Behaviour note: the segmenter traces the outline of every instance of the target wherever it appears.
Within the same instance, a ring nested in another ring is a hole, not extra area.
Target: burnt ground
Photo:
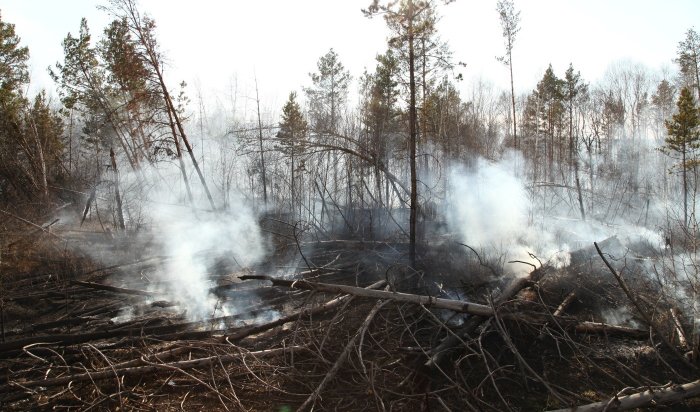
[[[671,385],[695,381],[700,375],[681,342],[670,311],[674,310],[685,333],[691,330],[682,308],[659,291],[664,286],[645,273],[654,257],[624,247],[614,238],[600,243],[614,266],[621,268],[638,306],[634,306],[592,247],[573,252],[570,266],[559,270],[545,265],[531,272],[531,282],[522,282],[516,295],[499,298],[514,280],[479,262],[474,253],[444,235],[427,240],[421,248],[420,271],[406,266],[407,244],[347,238],[305,242],[300,249],[288,236],[274,238],[275,252],[264,266],[242,270],[224,259],[211,267],[212,293],[222,305],[235,299],[237,311],[225,314],[214,310],[209,318],[192,322],[177,304],[154,291],[152,272],[168,257],[153,255],[143,243],[93,230],[38,230],[19,225],[4,232],[1,273],[0,410],[247,410],[276,411],[305,410],[484,411],[540,411],[586,404],[651,389],[660,392]],[[239,275],[279,275],[284,272],[289,279],[365,287],[474,302],[492,306],[496,315],[482,318],[427,305],[273,286],[266,280],[239,280]],[[675,400],[671,406],[651,405],[648,410],[696,411],[700,404],[693,399]],[[93,252],[89,255],[68,244],[88,245]],[[95,259],[95,250],[103,250],[111,259]],[[448,337],[456,344],[448,349],[440,345]],[[288,262],[302,250],[305,259],[294,259]]]

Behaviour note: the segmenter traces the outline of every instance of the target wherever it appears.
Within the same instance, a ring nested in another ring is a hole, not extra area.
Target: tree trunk
[[[119,187],[119,176],[114,151],[110,146],[110,155],[111,163],[114,175],[114,185],[115,193],[117,208],[117,214],[119,229],[125,232],[125,224],[123,214],[122,204],[120,192]]]
[[[260,110],[260,101],[259,97],[258,88],[257,77],[255,77],[256,98],[259,138],[260,159],[261,163],[261,177],[263,188],[263,194],[264,204],[267,205],[267,193],[266,174],[263,144],[262,126]]]
[[[417,117],[416,102],[415,66],[413,21],[414,17],[413,0],[409,0],[408,11],[409,9],[408,22],[409,64],[409,85],[410,89],[409,126],[409,132],[410,138],[409,142],[410,174],[411,185],[410,200],[410,214],[409,249],[409,258],[411,266],[415,268],[416,264],[416,239],[417,201],[417,181],[416,158],[416,123]]]
[[[175,144],[176,152],[180,168],[187,194],[189,203],[193,207],[194,205],[194,201],[189,182],[186,169],[182,155],[180,143],[177,134],[175,127],[174,121],[170,110],[167,110],[168,118],[172,136]],[[166,99],[166,106],[168,105]]]
[[[516,109],[516,105],[514,91],[513,69],[512,58],[512,53],[510,50],[512,46],[509,45],[508,57],[509,61],[510,77],[511,89],[512,111],[513,131],[514,147],[517,151],[518,148],[517,134]]]
[[[686,152],[685,145],[683,145],[682,152],[682,166],[681,164],[682,169],[683,191],[683,197],[684,201],[683,205],[684,217],[684,227],[687,227],[688,223],[688,216],[687,218],[688,210],[688,204],[687,181],[687,173],[686,156]]]

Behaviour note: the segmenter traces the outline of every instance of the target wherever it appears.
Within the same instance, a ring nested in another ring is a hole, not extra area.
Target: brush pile
[[[218,301],[207,318],[193,320],[178,303],[156,293],[150,273],[170,257],[153,255],[123,238],[106,236],[103,232],[64,232],[43,228],[30,232],[17,230],[4,236],[1,279],[0,406],[2,410],[72,409],[77,410],[381,410],[420,410],[527,411],[563,409],[586,405],[578,410],[620,410],[669,404],[679,411],[697,410],[700,379],[690,320],[683,318],[684,308],[659,291],[664,286],[641,272],[655,259],[625,248],[614,237],[598,244],[572,253],[570,266],[558,269],[543,263],[534,266],[527,277],[504,277],[472,250],[444,237],[421,250],[421,271],[406,266],[407,244],[349,239],[302,243],[277,239],[277,263],[235,271],[230,264],[212,269],[210,294]],[[66,245],[76,242],[111,251],[114,259],[108,267]],[[284,256],[298,255],[292,269],[280,272]],[[229,301],[236,301],[236,311],[226,310]]]

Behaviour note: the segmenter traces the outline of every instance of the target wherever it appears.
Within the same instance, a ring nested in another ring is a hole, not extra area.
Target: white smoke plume
[[[580,220],[578,216],[568,216],[566,211],[561,212],[561,216],[540,216],[535,210],[525,182],[514,174],[514,170],[521,170],[515,165],[523,163],[518,153],[512,153],[497,163],[479,157],[473,168],[454,167],[449,174],[449,193],[446,213],[450,229],[457,232],[464,243],[481,250],[502,255],[503,261],[522,261],[538,266],[540,261],[559,267],[567,266],[571,260],[569,252],[615,235],[624,245],[641,240],[659,250],[663,245],[663,236],[656,231],[623,222],[607,225],[596,222]],[[503,272],[515,275],[526,275],[533,268],[520,263],[506,264]]]
[[[145,167],[137,172],[123,173],[119,180],[127,230],[125,234],[112,229],[117,247],[106,250],[78,246],[105,265],[130,263],[124,259],[138,261],[160,256],[154,270],[140,275],[148,281],[146,289],[176,304],[176,310],[191,320],[201,320],[216,316],[225,316],[237,312],[236,301],[222,302],[209,291],[216,285],[215,268],[224,261],[227,270],[238,271],[259,263],[267,251],[255,211],[234,189],[226,194],[226,210],[212,210],[196,174],[192,173],[189,180],[195,204],[190,206],[179,168],[174,163],[162,162],[152,167]],[[114,207],[111,185],[104,185],[98,195],[103,221]],[[130,281],[139,277],[139,273],[131,273],[126,269],[122,276],[115,276],[108,281],[119,286],[132,287]],[[223,204],[223,195],[211,185],[217,207]],[[132,312],[126,310],[123,315],[128,319]]]
[[[451,198],[448,202],[447,219],[451,228],[458,232],[463,242],[475,248],[503,254],[506,262],[519,260],[539,265],[538,261],[532,255],[543,261],[551,260],[563,265],[568,264],[567,246],[556,244],[551,233],[533,232],[529,217],[532,207],[524,182],[513,174],[515,157],[509,159],[496,163],[482,158],[478,159],[473,169],[461,167],[453,168],[449,176]],[[506,264],[504,270],[508,273],[516,275],[525,275],[531,270],[530,266],[520,263]]]

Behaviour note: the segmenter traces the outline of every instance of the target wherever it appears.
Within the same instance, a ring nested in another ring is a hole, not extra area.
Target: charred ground
[[[2,342],[0,346],[0,401],[4,410],[53,409],[81,409],[196,410],[200,409],[261,410],[550,410],[603,401],[597,410],[623,408],[626,395],[653,391],[655,400],[644,405],[659,410],[669,393],[672,410],[696,410],[698,401],[684,398],[698,389],[679,390],[677,385],[697,380],[698,372],[686,333],[692,330],[680,301],[669,299],[665,283],[649,275],[649,268],[661,264],[664,251],[626,245],[614,237],[598,243],[605,257],[621,275],[622,283],[613,275],[592,245],[571,253],[571,264],[557,269],[545,262],[530,269],[526,277],[503,276],[496,261],[487,259],[446,234],[422,242],[419,270],[406,266],[407,243],[361,239],[346,233],[343,238],[301,241],[293,225],[277,220],[262,223],[275,247],[266,264],[244,269],[223,258],[210,268],[211,293],[220,303],[207,318],[193,321],[178,303],[154,291],[150,274],[169,257],[149,255],[141,242],[88,229],[77,231],[56,225],[40,229],[19,221],[6,225],[2,258]],[[492,317],[446,310],[434,299],[425,304],[398,300],[395,292],[476,303],[493,309]],[[342,285],[386,291],[385,300],[310,290],[319,284]],[[108,251],[113,259],[108,266],[70,244]],[[265,280],[240,280],[268,274],[282,287]],[[236,311],[225,312],[226,302],[236,301]]]

